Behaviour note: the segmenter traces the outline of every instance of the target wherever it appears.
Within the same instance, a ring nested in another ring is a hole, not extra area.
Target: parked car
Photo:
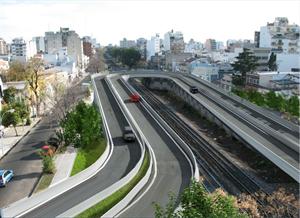
[[[124,141],[126,141],[130,142],[135,141],[135,137],[136,138],[130,126],[125,126],[123,132],[123,137]]]
[[[14,175],[13,170],[0,170],[0,186],[4,187],[13,177]]]
[[[198,88],[195,86],[191,86],[190,88],[190,92],[194,94],[199,92]]]

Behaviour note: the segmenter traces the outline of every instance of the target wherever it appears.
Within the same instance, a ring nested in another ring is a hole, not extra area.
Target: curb
[[[10,147],[8,151],[3,155],[0,157],[0,161],[1,160],[10,153],[10,152],[23,138],[28,135],[31,130],[39,124],[42,118],[40,118],[30,129],[17,140],[14,145]]]

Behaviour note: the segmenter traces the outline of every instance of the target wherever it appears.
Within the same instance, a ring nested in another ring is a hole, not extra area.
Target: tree
[[[63,137],[65,140],[66,145],[73,144],[77,147],[83,147],[88,145],[101,136],[102,132],[101,123],[101,118],[98,112],[95,107],[96,106],[91,105],[91,106],[87,105],[82,101],[77,104],[77,105],[73,110],[67,113],[65,119],[60,122],[63,132]]]
[[[277,94],[273,91],[269,91],[265,96],[266,100],[266,103],[268,107],[274,109],[278,111],[283,111],[285,107],[285,102],[284,98],[280,95],[275,95]]]
[[[25,65],[23,63],[16,61],[14,61],[10,63],[9,70],[5,73],[4,74],[3,80],[6,82],[13,81],[24,81],[26,78]]]
[[[139,51],[133,48],[112,48],[109,52],[112,56],[117,62],[121,62],[122,64],[127,66],[130,68],[131,68],[136,65],[139,61],[141,57],[141,55]]]
[[[29,86],[30,90],[33,94],[30,100],[31,100],[32,104],[35,105],[37,114],[39,117],[40,113],[40,93],[42,93],[45,86],[42,73],[43,73],[44,68],[44,64],[42,60],[38,58],[31,58],[28,63],[26,67],[26,80]]]
[[[4,110],[3,111],[4,116],[2,118],[2,125],[6,127],[9,127],[11,125],[13,126],[16,134],[17,137],[18,135],[18,133],[16,127],[18,123],[20,123],[21,120],[18,113],[14,112],[13,113],[7,112]]]
[[[155,206],[156,208],[155,216],[158,218],[168,218],[174,217],[178,218],[182,217],[187,218],[192,218],[196,217],[203,218],[218,218],[220,217],[229,218],[248,217],[244,214],[241,214],[236,206],[236,199],[232,196],[227,195],[224,191],[218,189],[211,194],[207,193],[205,189],[201,183],[194,181],[192,181],[191,185],[185,189],[180,199],[181,210],[174,212],[175,204],[174,197],[171,197],[169,202],[165,209],[156,204]]]
[[[235,71],[236,72],[238,72],[242,75],[235,75],[235,77],[241,77],[241,81],[240,81],[242,86],[244,86],[246,81],[246,74],[249,72],[253,72],[257,67],[258,66],[257,59],[249,49],[245,48],[244,48],[242,53],[240,53],[238,57],[236,62],[232,64],[231,65]],[[236,80],[233,80],[233,84],[235,81]],[[239,85],[241,85],[240,84],[236,84]]]
[[[133,48],[127,48],[129,49],[124,49],[121,54],[121,61],[123,64],[128,66],[129,68],[130,69],[138,63],[141,57],[141,56],[140,52]]]
[[[286,104],[286,111],[295,116],[299,116],[300,114],[299,102],[299,98],[295,95],[291,97],[287,100],[285,106]]]
[[[276,60],[277,57],[275,56],[277,55],[272,52],[268,61],[268,66],[269,70],[273,71],[277,71],[277,67]]]
[[[7,104],[11,104],[15,102],[16,95],[17,91],[16,88],[12,87],[7,88],[9,89],[4,90],[4,94],[3,99]]]

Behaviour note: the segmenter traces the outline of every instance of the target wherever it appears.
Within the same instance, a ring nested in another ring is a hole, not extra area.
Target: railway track
[[[261,199],[258,193],[263,193],[268,195],[256,182],[247,175],[238,167],[230,161],[213,146],[212,146],[192,128],[175,114],[175,113],[166,106],[150,91],[145,87],[133,80],[132,80],[131,84],[142,96],[145,101],[152,106],[152,107],[179,136],[188,144],[195,154],[202,174],[206,177],[209,185],[214,186],[213,189],[217,187],[221,187],[231,194],[237,195],[236,188],[240,193],[244,193],[253,197],[262,208],[269,205]],[[260,213],[265,217],[269,217],[271,216],[261,209]],[[119,82],[124,89],[130,92],[120,79]],[[235,189],[231,186],[234,185]]]

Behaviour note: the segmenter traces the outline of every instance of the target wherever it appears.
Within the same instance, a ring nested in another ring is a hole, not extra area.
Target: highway
[[[59,215],[83,201],[87,199],[118,181],[128,173],[133,168],[140,158],[141,152],[140,145],[136,142],[128,144],[123,141],[122,136],[122,130],[128,123],[120,110],[115,100],[107,88],[107,87],[103,80],[96,79],[96,83],[97,87],[103,107],[104,112],[109,126],[109,130],[112,136],[114,147],[113,153],[105,167],[93,177],[79,185],[44,204],[41,206],[26,214],[25,217],[55,217]]]
[[[264,116],[268,113],[260,113],[252,108],[247,107],[247,111],[245,108],[241,109],[241,105],[244,106],[245,104],[240,103],[236,100],[234,105],[228,99],[224,99],[219,96],[215,89],[209,88],[209,89],[200,82],[203,80],[198,80],[194,78],[185,78],[187,77],[179,79],[190,87],[192,85],[198,87],[201,95],[205,97],[209,100],[216,103],[219,107],[233,113],[232,114],[237,117],[241,117],[247,122],[251,124],[265,133],[277,143],[277,142],[281,144],[281,147],[285,146],[293,151],[296,151],[299,155],[299,129],[300,128],[296,129],[296,125],[292,125],[292,123],[284,122],[285,120],[281,119],[282,122],[279,122],[279,117],[275,120],[268,116]]]
[[[130,73],[125,77],[129,77],[134,78],[141,77],[139,78],[152,77],[170,79],[173,81],[186,92],[186,95],[189,95],[210,111],[213,115],[218,117],[223,123],[243,140],[248,144],[257,150],[297,181],[299,182],[299,153],[267,134],[267,132],[260,129],[255,125],[250,122],[244,117],[237,114],[237,110],[233,108],[230,110],[224,108],[225,104],[220,104],[216,103],[217,100],[212,101],[211,99],[206,96],[207,89],[200,90],[200,93],[196,94],[192,94],[189,92],[189,88],[191,85],[195,85],[195,81],[190,83],[183,79],[177,74],[159,73],[161,72],[153,73],[147,73],[143,71],[139,73]],[[279,132],[276,134],[280,134]]]
[[[259,120],[273,129],[287,135],[295,140],[299,141],[299,126],[291,122],[284,119],[270,111],[262,107],[257,106],[254,104],[244,100],[238,96],[234,95],[230,95],[226,92],[220,88],[213,84],[199,78],[193,75],[184,76],[187,81],[188,80],[190,84],[193,84],[197,86],[201,89],[206,89],[220,101],[225,101],[236,107],[236,109],[245,111],[254,118]]]
[[[183,190],[187,187],[193,174],[192,167],[187,159],[179,149],[174,142],[161,128],[148,112],[139,104],[127,103],[126,105],[132,115],[153,149],[157,163],[157,175],[151,187],[136,203],[132,205],[124,212],[120,214],[120,217],[153,217],[155,212],[153,202],[157,203],[162,206],[166,206],[167,202],[169,201],[168,194],[171,193],[178,197]],[[112,78],[111,80],[118,93],[125,102],[129,97],[126,91],[116,80],[116,78]]]

